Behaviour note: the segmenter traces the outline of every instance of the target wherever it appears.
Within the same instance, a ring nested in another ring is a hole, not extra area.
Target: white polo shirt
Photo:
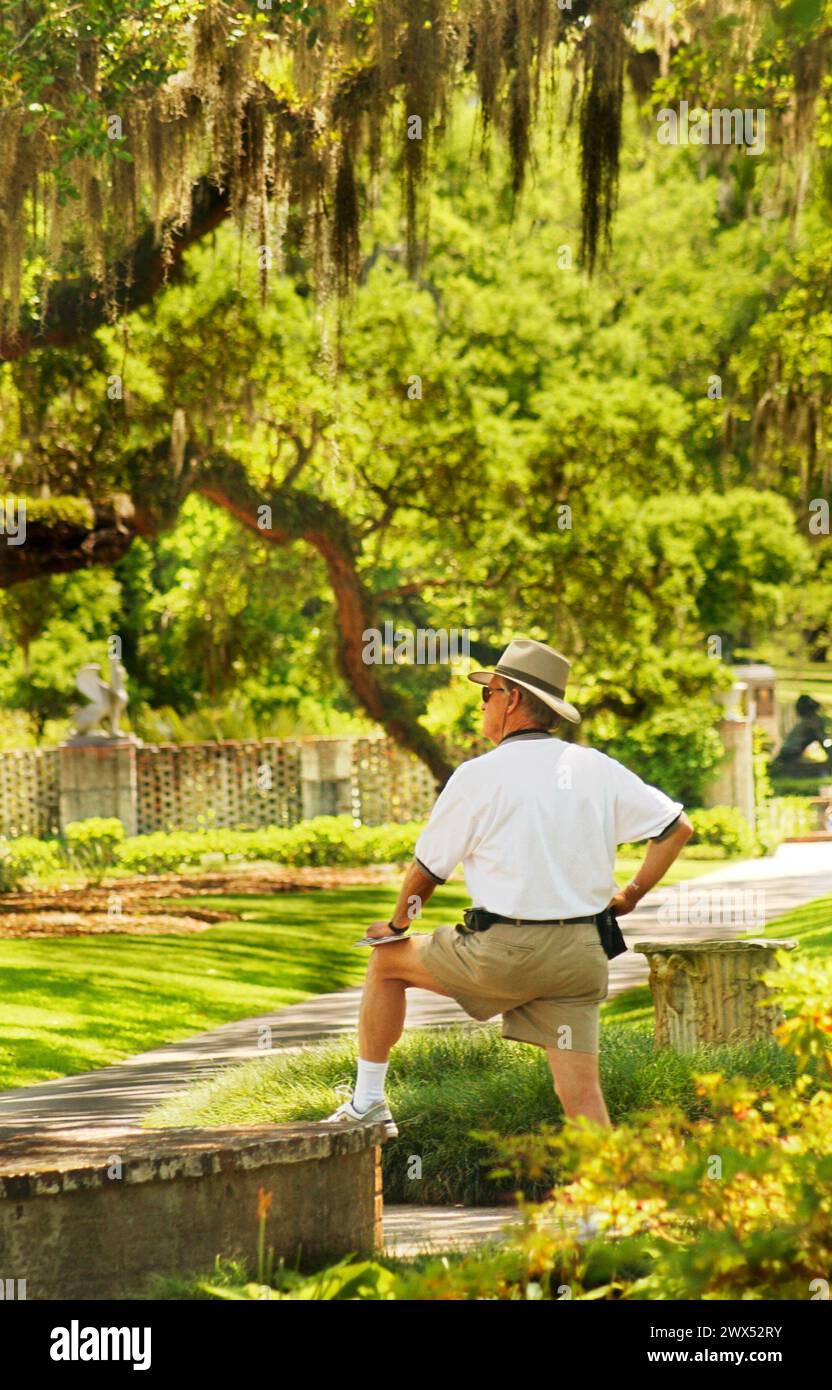
[[[613,874],[616,848],[621,842],[649,839],[662,833],[679,815],[684,807],[603,752],[552,737],[510,737],[488,752],[461,764],[446,783],[415,846],[415,857],[438,881],[446,881],[461,860],[472,905],[512,917],[539,919],[590,916],[604,909],[618,890]]]

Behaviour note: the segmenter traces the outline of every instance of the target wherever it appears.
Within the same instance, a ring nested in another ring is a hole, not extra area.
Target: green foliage
[[[767,801],[758,809],[756,832],[761,851],[769,855],[787,838],[811,833],[816,827],[816,810],[804,796],[776,796]]]
[[[377,826],[356,826],[349,816],[320,816],[288,828],[272,826],[254,830],[208,829],[197,831],[176,831],[126,837],[122,822],[115,818],[93,818],[68,824],[64,831],[65,859],[71,865],[99,877],[112,866],[135,874],[171,872],[211,864],[274,862],[296,867],[404,863],[410,860],[423,822],[393,823]],[[16,887],[23,877],[58,868],[64,857],[60,842],[45,842],[26,836],[0,842],[3,858],[3,882]]]
[[[770,739],[763,728],[759,725],[755,724],[752,729],[752,753],[755,808],[758,815],[763,810],[764,806],[774,795],[774,790],[768,769],[770,754]]]
[[[756,847],[755,837],[747,820],[738,808],[731,806],[717,806],[709,809],[694,809],[690,814],[695,833],[690,842],[695,857],[696,846],[715,846],[727,857],[749,857],[754,854]]]
[[[791,777],[774,775],[772,779],[774,793],[778,798],[797,799],[810,798],[819,794],[821,785],[828,785],[831,777],[828,773],[814,777]]]
[[[355,1254],[349,1254],[335,1264],[316,1274],[304,1275],[297,1271],[281,1269],[272,1277],[263,1278],[237,1286],[200,1281],[197,1286],[198,1292],[224,1300],[258,1300],[280,1298],[292,1300],[386,1300],[395,1298],[396,1279],[393,1273],[377,1262],[370,1260],[356,1260]]]
[[[67,823],[63,832],[70,864],[86,871],[92,876],[101,876],[118,861],[120,852],[125,842],[125,831],[122,821],[114,817],[93,817],[80,821]]]
[[[765,850],[758,850],[758,844],[748,822],[739,809],[732,806],[717,806],[712,808],[694,808],[687,813],[694,827],[694,834],[684,848],[683,855],[685,859],[716,861],[741,857],[750,857]],[[619,845],[617,853],[623,857],[641,857],[645,849],[644,841]]]
[[[14,892],[20,889],[28,879],[34,879],[58,869],[61,863],[61,845],[56,841],[47,841],[31,836],[20,836],[11,840],[0,836],[0,892]]]
[[[457,133],[442,152],[431,218],[434,248],[422,282],[414,286],[398,259],[399,220],[393,189],[378,208],[378,244],[338,337],[338,379],[322,356],[316,306],[289,275],[273,282],[262,304],[256,259],[241,251],[229,226],[188,250],[182,275],[122,332],[102,328],[90,348],[34,354],[24,367],[0,369],[3,457],[25,447],[25,471],[54,492],[76,484],[151,500],[163,481],[137,449],[169,437],[171,400],[182,405],[196,450],[207,458],[220,446],[240,458],[265,499],[287,477],[292,498],[320,496],[337,508],[355,545],[361,582],[382,594],[377,615],[403,626],[468,627],[479,660],[519,633],[541,637],[573,656],[574,699],[585,714],[584,735],[688,803],[697,801],[717,755],[711,697],[725,672],[707,653],[708,638],[719,633],[727,650],[749,635],[789,633],[796,599],[820,579],[821,546],[807,544],[805,518],[790,508],[780,471],[755,468],[749,422],[766,347],[753,380],[742,376],[749,326],[771,310],[795,272],[793,229],[787,220],[723,225],[717,172],[701,177],[643,133],[631,104],[627,111],[620,214],[612,273],[590,284],[559,264],[559,250],[577,244],[579,192],[563,175],[561,154],[538,142],[539,177],[512,224],[498,192],[506,161],[496,152],[494,185],[468,178],[467,153],[476,113],[459,102]],[[335,661],[338,612],[326,566],[308,544],[271,545],[193,497],[170,534],[137,542],[116,570],[117,600],[104,631],[122,632],[135,723],[152,738],[239,727],[314,733],[353,720],[358,706]],[[71,663],[99,658],[72,636],[69,594],[33,644],[28,683],[16,668],[0,692],[7,704],[66,715]],[[447,666],[383,669],[382,682],[410,696],[435,731],[466,747],[479,719],[473,694]],[[798,271],[807,313],[793,319],[820,364],[824,324],[807,265]],[[826,233],[810,220],[800,234],[819,277]],[[129,412],[105,398],[111,371],[130,379]],[[826,619],[820,602],[800,610],[818,642]],[[407,397],[413,363],[423,363],[421,399]],[[705,395],[715,362],[720,367],[725,399]]]
[[[193,832],[179,831],[131,837],[125,840],[118,853],[118,863],[121,868],[138,873],[175,871],[181,867],[198,866],[208,862],[222,863],[270,861],[296,866],[356,865],[407,861],[411,856],[423,823],[418,822],[371,827],[356,826],[349,816],[320,816],[289,828],[271,827],[248,831],[215,829]]]
[[[50,576],[20,583],[0,594],[0,640],[7,658],[0,676],[0,698],[8,708],[26,712],[40,737],[48,721],[66,719],[73,708],[83,702],[74,682],[81,665],[96,662],[106,667],[106,639],[114,632],[120,594],[119,584],[104,570],[90,570],[75,574]]]
[[[89,500],[82,497],[62,496],[64,497],[25,497],[27,522],[36,521],[61,527],[71,526],[85,529],[91,525],[94,517],[94,510]]]
[[[712,704],[689,703],[682,709],[661,709],[610,740],[592,739],[596,747],[625,764],[647,782],[658,786],[674,799],[689,805],[701,799],[703,790],[721,761],[723,749],[716,727],[717,712]]]

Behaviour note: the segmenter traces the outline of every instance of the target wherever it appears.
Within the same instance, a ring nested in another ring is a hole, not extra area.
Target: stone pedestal
[[[773,992],[759,978],[762,973],[776,966],[775,950],[793,950],[797,943],[790,939],[749,939],[733,941],[707,940],[683,944],[640,942],[631,948],[647,957],[650,965],[650,986],[655,1008],[655,1045],[668,1046],[687,1053],[702,1044],[743,1043],[771,1037],[783,1016],[778,1004],[759,1007],[759,1002]]]
[[[304,819],[325,815],[353,815],[352,790],[352,740],[333,738],[304,742],[301,747],[302,802]]]
[[[67,741],[58,748],[59,770],[59,812],[61,829],[71,822],[97,817],[116,817],[122,821],[127,835],[135,835],[137,831],[137,783],[136,750],[139,741],[132,737],[95,739],[90,738]]]

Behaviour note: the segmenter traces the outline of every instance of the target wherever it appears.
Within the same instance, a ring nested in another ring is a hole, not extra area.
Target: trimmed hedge
[[[117,861],[120,867],[139,873],[174,871],[181,867],[199,867],[207,862],[226,863],[262,861],[279,862],[293,867],[310,866],[365,865],[377,863],[400,863],[411,859],[422,822],[356,827],[349,816],[329,817],[322,816],[289,828],[271,827],[250,831],[219,829],[194,832],[178,831],[127,838],[120,850]]]
[[[356,827],[349,816],[322,816],[289,828],[271,826],[253,830],[215,829],[163,832],[125,838],[121,822],[106,817],[68,824],[65,840],[41,840],[27,836],[11,840],[0,839],[0,892],[14,891],[30,878],[71,866],[99,875],[110,866],[137,874],[169,872],[209,865],[261,861],[275,862],[294,867],[405,863],[411,858],[423,822]]]
[[[0,892],[15,891],[26,879],[49,874],[69,865],[99,877],[111,867],[135,874],[174,872],[184,869],[258,861],[274,862],[293,867],[355,866],[409,862],[424,821],[357,827],[350,816],[320,816],[288,828],[272,826],[249,830],[211,828],[197,831],[173,831],[126,837],[120,820],[98,817],[67,825],[63,840],[39,840],[28,835],[11,840],[0,839]],[[696,832],[685,852],[689,858],[710,859],[752,855],[759,850],[754,835],[738,809],[723,806],[689,813]],[[765,804],[760,843],[769,852],[785,835],[800,833],[812,810],[802,798],[779,798]],[[620,855],[641,857],[646,847],[643,843],[619,846]]]

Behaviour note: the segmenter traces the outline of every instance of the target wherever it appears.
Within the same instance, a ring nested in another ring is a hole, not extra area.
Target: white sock
[[[384,1090],[385,1078],[389,1062],[376,1062],[368,1061],[358,1058],[357,1078],[352,1100],[354,1107],[361,1112],[367,1110],[371,1104],[384,1100]]]

